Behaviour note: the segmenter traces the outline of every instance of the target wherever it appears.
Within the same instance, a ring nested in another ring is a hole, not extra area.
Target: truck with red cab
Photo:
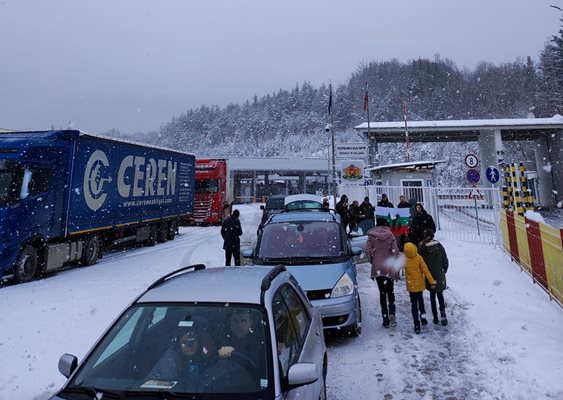
[[[195,224],[221,224],[223,220],[230,212],[230,207],[233,201],[233,192],[229,177],[228,159],[216,159],[204,158],[196,160],[194,212],[192,222]]]

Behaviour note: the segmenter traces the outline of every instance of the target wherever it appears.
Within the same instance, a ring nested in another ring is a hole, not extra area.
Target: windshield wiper
[[[91,395],[94,400],[101,400],[105,398],[116,399],[122,399],[122,396],[120,394],[105,390],[98,389],[93,387],[79,386],[73,386],[75,387],[70,387],[62,389],[62,393],[73,393]]]

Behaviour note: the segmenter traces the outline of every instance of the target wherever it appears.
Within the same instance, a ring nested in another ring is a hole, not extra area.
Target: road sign
[[[487,167],[485,174],[488,181],[494,184],[498,182],[500,178],[500,173],[497,167],[493,165],[491,165]]]
[[[467,167],[471,168],[472,169],[478,166],[479,162],[478,157],[473,154],[470,153],[465,156],[465,160],[464,161]]]
[[[475,169],[469,169],[467,172],[466,176],[468,181],[473,184],[477,184],[480,180],[480,172]]]
[[[483,199],[484,197],[481,193],[476,187],[474,184],[473,187],[470,191],[469,196],[470,199]]]

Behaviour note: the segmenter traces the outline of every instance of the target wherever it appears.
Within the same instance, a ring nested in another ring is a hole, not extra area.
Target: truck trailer
[[[0,133],[0,249],[0,280],[13,279],[18,283],[30,281],[46,273],[74,263],[89,265],[96,263],[103,250],[114,245],[143,243],[149,245],[174,239],[179,225],[187,222],[193,214],[195,179],[195,156],[191,154],[72,130],[41,131]]]

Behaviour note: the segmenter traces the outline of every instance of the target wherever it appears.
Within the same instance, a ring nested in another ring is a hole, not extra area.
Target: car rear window
[[[259,246],[258,253],[258,258],[280,258],[303,257],[332,257],[342,255],[343,248],[339,223],[323,221],[314,221],[312,222],[294,222],[274,223],[265,225]]]

